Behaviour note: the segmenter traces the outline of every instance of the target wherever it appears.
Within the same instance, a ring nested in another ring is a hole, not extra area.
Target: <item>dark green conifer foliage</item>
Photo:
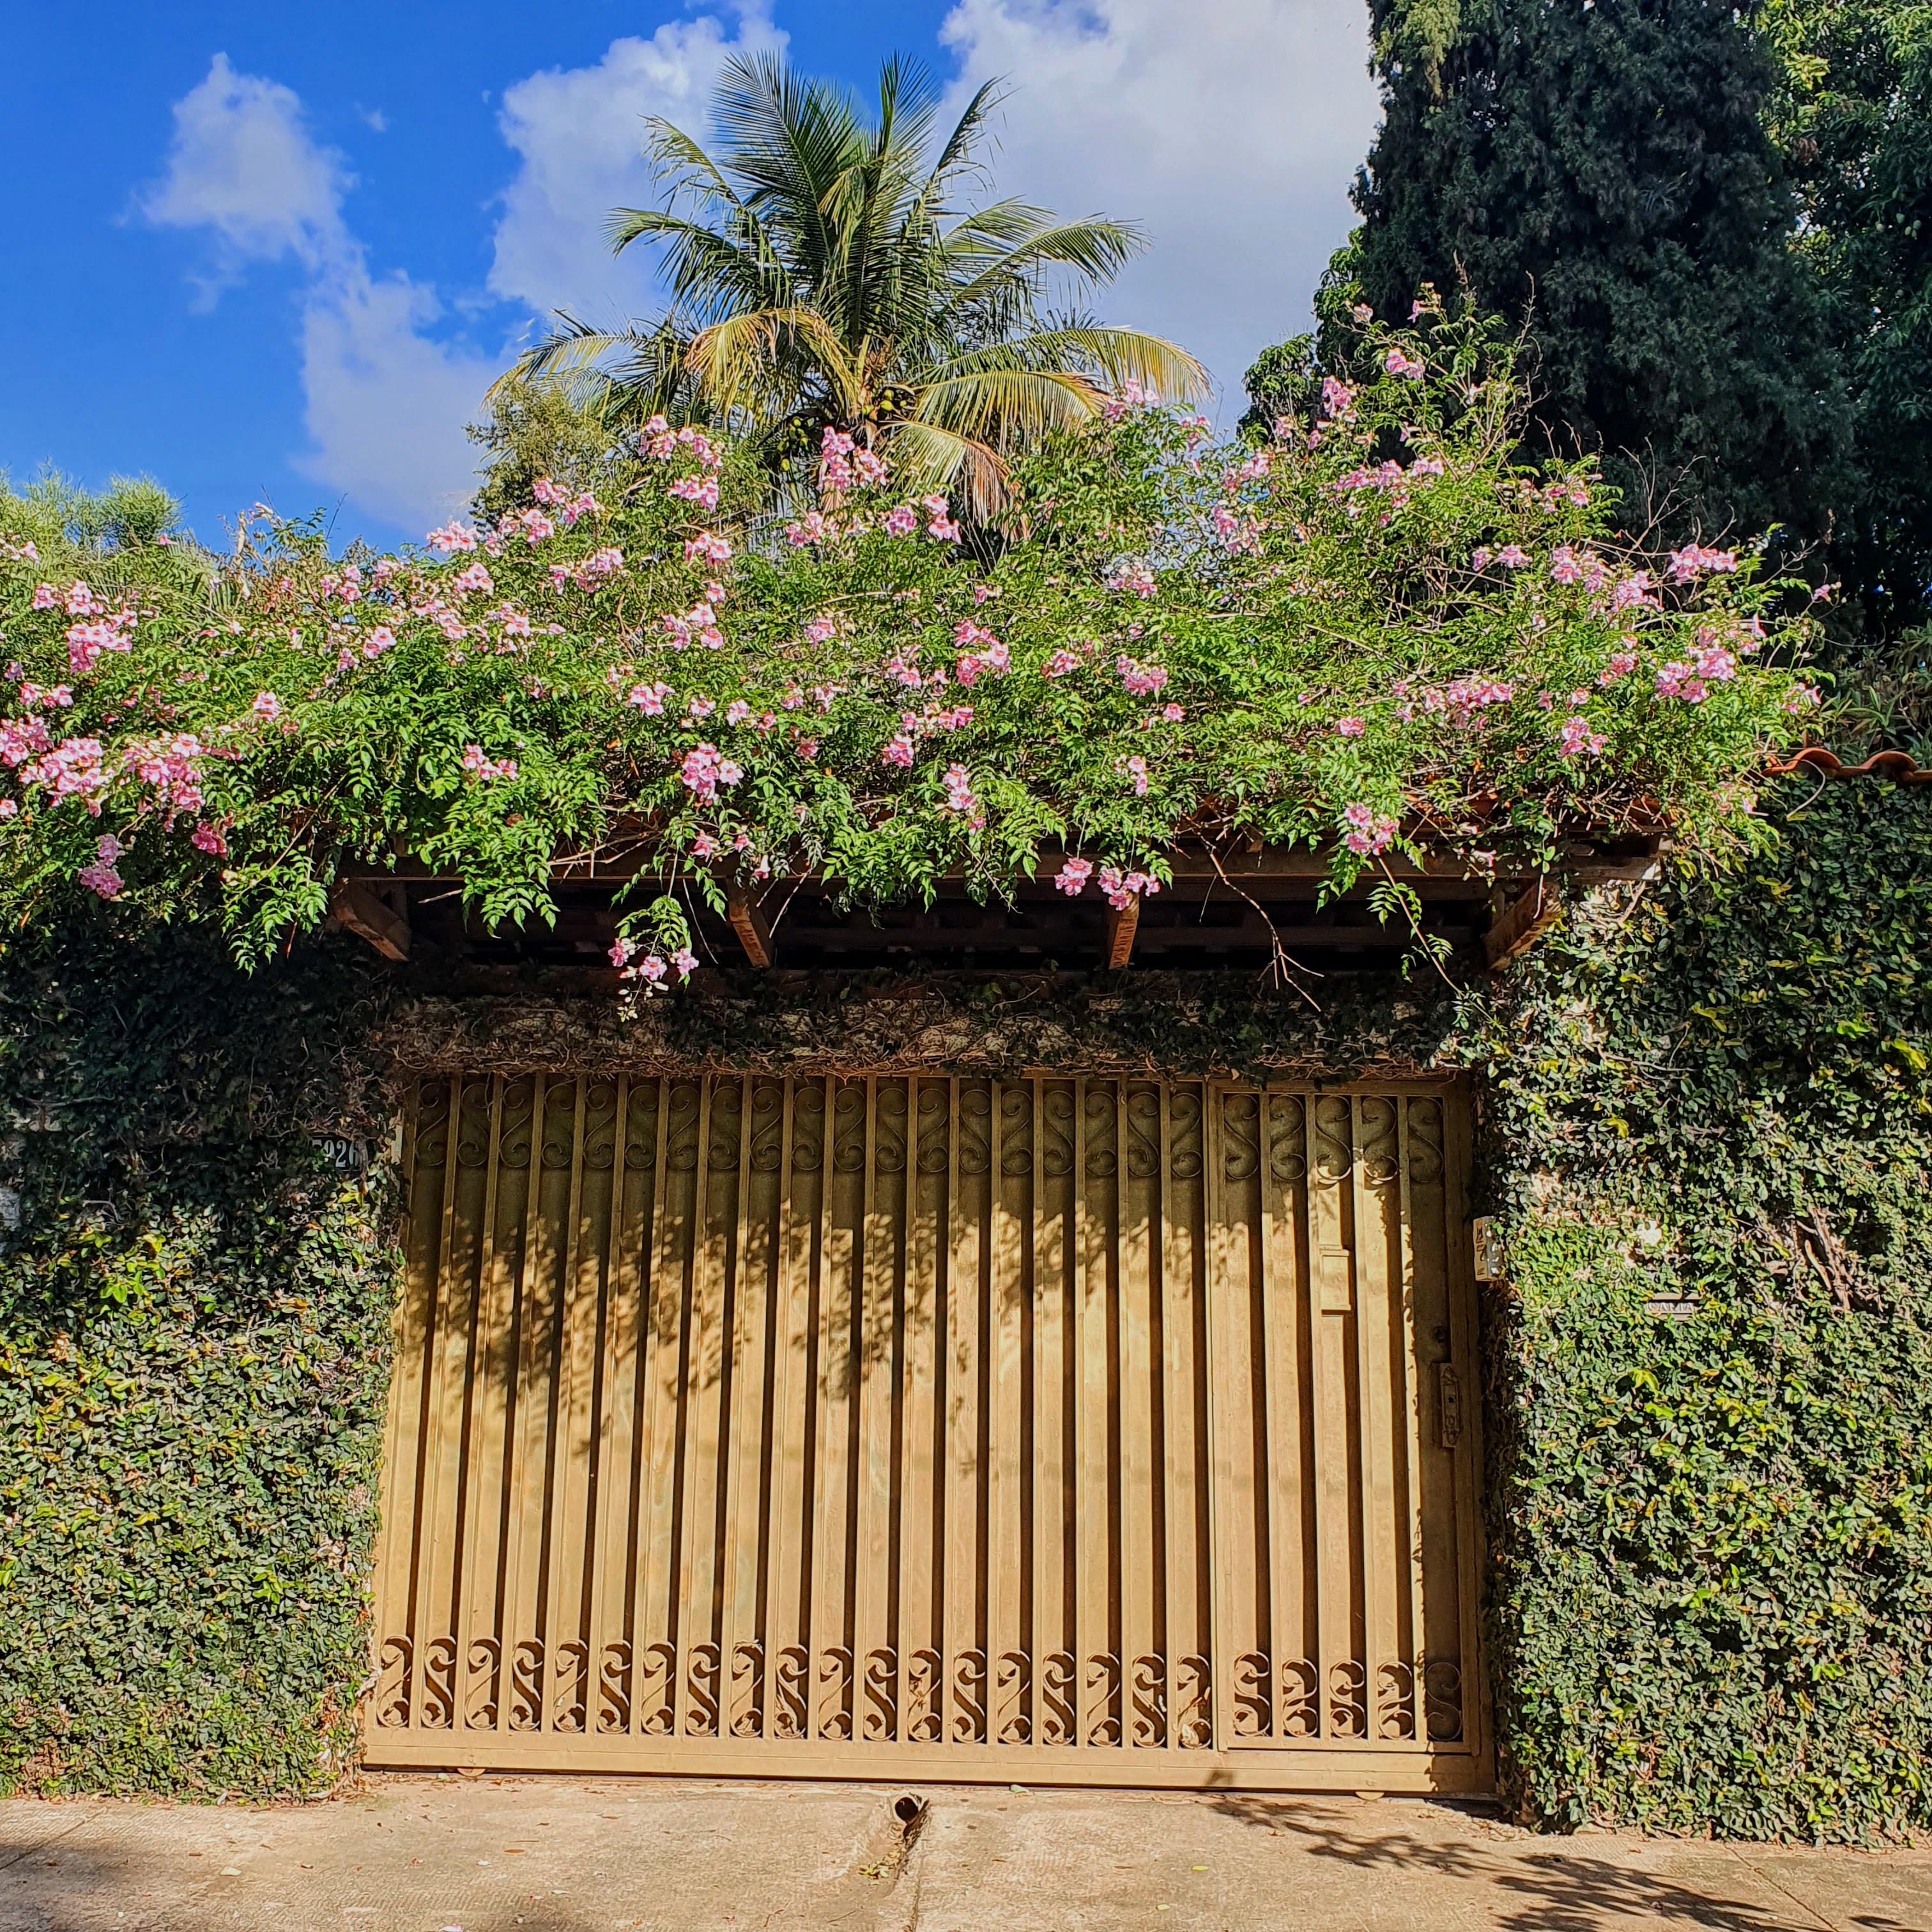
[[[1352,271],[1378,314],[1402,315],[1424,281],[1527,326],[1539,356],[1540,431],[1556,451],[1600,450],[1634,528],[1658,518],[1670,535],[1786,524],[1802,538],[1822,532],[1845,440],[1835,375],[1811,284],[1790,248],[1793,206],[1765,118],[1779,74],[1769,44],[1724,0],[1370,0],[1377,69],[1384,84],[1386,116],[1355,191],[1362,216]]]

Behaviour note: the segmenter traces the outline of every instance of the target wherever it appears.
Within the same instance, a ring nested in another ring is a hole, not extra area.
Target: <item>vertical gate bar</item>
[[[1409,1100],[1398,1094],[1393,1102],[1396,1112],[1400,1221],[1400,1344],[1396,1356],[1403,1384],[1395,1396],[1403,1420],[1402,1488],[1404,1507],[1401,1526],[1407,1540],[1406,1591],[1406,1660],[1411,1674],[1414,1711],[1413,1742],[1418,1750],[1427,1750],[1429,1742],[1424,1675],[1426,1664],[1424,1478],[1426,1453],[1424,1435],[1424,1376],[1410,1138]]]
[[[681,1179],[674,1183],[672,1159],[680,1130],[676,1116],[681,1090],[689,1091],[695,1107],[699,1090],[692,1082],[667,1077],[661,1084],[653,1208],[652,1257],[645,1301],[646,1421],[643,1454],[648,1456],[648,1489],[639,1511],[643,1546],[638,1561],[639,1604],[634,1620],[632,1718],[634,1730],[674,1735],[677,1704],[674,1601],[677,1566],[672,1544],[678,1448],[683,1262],[691,1231]],[[664,1685],[662,1704],[653,1710],[648,1692],[660,1676]]]
[[[724,1625],[720,1641],[718,1736],[768,1736],[758,1694],[763,1656],[758,1622],[758,1584],[766,1535],[766,1430],[771,1404],[767,1377],[772,1229],[776,1177],[768,1181],[759,1154],[760,1100],[774,1091],[770,1084],[747,1078],[740,1138],[735,1240],[734,1290],[730,1339],[732,1412],[727,1429]]]
[[[473,1590],[478,1582],[472,1552],[484,1541],[494,1551],[494,1524],[482,1521],[486,1510],[493,1516],[500,1510],[500,1490],[493,1496],[486,1487],[487,1448],[484,1438],[487,1420],[490,1312],[496,1269],[496,1225],[498,1215],[502,1114],[506,1083],[500,1075],[489,1076],[488,1129],[474,1280],[463,1300],[466,1309],[460,1367],[464,1388],[452,1400],[459,1420],[448,1446],[450,1508],[454,1520],[447,1526],[458,1540],[444,1543],[435,1560],[439,1570],[448,1569],[452,1592],[449,1622],[452,1644],[450,1728],[454,1732],[465,1726],[470,1631],[475,1622]]]
[[[988,1357],[985,1379],[990,1466],[987,1533],[988,1742],[1021,1742],[1027,1734],[1030,1657],[1023,1624],[1024,1532],[1020,1450],[1025,1391],[1022,1350],[1025,1295],[1025,1228],[1012,1196],[1030,1190],[1030,1162],[1022,1174],[1008,1174],[1008,1163],[1024,1159],[1024,1149],[1007,1130],[1010,1105],[1015,1126],[1033,1099],[1030,1084],[1023,1081],[1005,1085],[992,1082],[989,1183]]]
[[[771,1739],[788,1736],[790,1730],[781,1699],[782,1672],[794,1659],[786,1654],[804,1640],[802,1512],[806,1508],[803,1428],[809,1400],[805,1383],[810,1348],[810,1226],[799,1204],[795,1172],[797,1083],[788,1076],[782,1084],[782,1119],[776,1231],[770,1508],[763,1656],[764,1735]]]
[[[522,1276],[518,1299],[514,1406],[507,1485],[508,1520],[503,1569],[505,1600],[500,1696],[502,1729],[541,1730],[549,1670],[541,1628],[541,1564],[548,1498],[552,1361],[550,1352],[556,1244],[546,1195],[552,1082],[541,1075],[533,1081],[532,1132]]]
[[[1108,1641],[1108,1484],[1106,1462],[1105,1264],[1096,1255],[1097,1238],[1088,1188],[1088,1081],[1080,1077],[1073,1082],[1073,1153],[1072,1238],[1075,1270],[1071,1314],[1076,1382],[1072,1420],[1075,1492],[1072,1504],[1076,1538],[1075,1622],[1075,1744],[1084,1748],[1094,1741],[1097,1725],[1104,1725],[1105,1676],[1097,1660],[1112,1648]]]
[[[838,1106],[843,1084],[836,1076],[827,1075],[821,1224],[814,1524],[812,1562],[811,1676],[806,1690],[812,1738],[841,1736],[841,1719],[836,1712],[828,1733],[821,1694],[824,1684],[836,1678],[839,1655],[847,1652],[850,1525],[848,1516],[853,1294],[850,1230],[838,1226],[837,1151]]]
[[[1483,1412],[1476,1367],[1477,1284],[1474,1276],[1469,1189],[1472,1160],[1468,1106],[1459,1092],[1456,1105],[1444,1104],[1444,1209],[1449,1276],[1452,1364],[1467,1394],[1460,1442],[1454,1453],[1461,1636],[1460,1667],[1463,1739],[1466,1749],[1486,1756],[1488,1754],[1486,1662],[1480,1647],[1478,1619],[1478,1540],[1481,1532],[1477,1488],[1483,1445]]]
[[[866,1154],[860,1202],[860,1251],[857,1278],[856,1362],[859,1440],[855,1535],[854,1630],[853,1739],[889,1742],[896,1733],[896,1713],[879,1707],[873,1681],[875,1657],[892,1647],[888,1625],[892,1498],[892,1411],[896,1349],[892,1278],[894,1232],[880,1197],[882,1088],[878,1076],[866,1078]],[[890,1669],[896,1685],[896,1658]]]
[[[1332,1742],[1337,1738],[1336,1679],[1352,1658],[1354,1597],[1350,1531],[1349,1436],[1346,1382],[1347,1320],[1353,1297],[1350,1258],[1343,1243],[1339,1176],[1328,1174],[1323,1163],[1320,1124],[1324,1096],[1312,1090],[1305,1100],[1307,1238],[1312,1361],[1312,1419],[1316,1475],[1316,1705],[1319,1735]]]
[[[1071,1174],[1048,1172],[1048,1144],[1058,1149],[1051,1109],[1064,1090],[1064,1083],[1033,1081],[1034,1124],[1032,1196],[1034,1232],[1032,1268],[1034,1430],[1032,1448],[1032,1587],[1033,1742],[1036,1745],[1072,1742],[1077,1701],[1070,1680],[1060,1680],[1061,1659],[1073,1646],[1067,1616],[1066,1546],[1072,1517],[1067,1466],[1071,1420],[1067,1402],[1067,1280],[1071,1268]],[[1070,1162],[1072,1126],[1067,1123],[1066,1154]],[[1064,1699],[1067,1712],[1063,1716],[1055,1696]]]
[[[1226,1750],[1232,1736],[1228,1682],[1235,1652],[1234,1609],[1244,1568],[1248,1599],[1252,1600],[1252,1487],[1246,1483],[1247,1459],[1236,1454],[1236,1434],[1246,1424],[1228,1352],[1234,1347],[1236,1271],[1240,1268],[1239,1292],[1246,1294],[1245,1244],[1235,1244],[1228,1213],[1221,1089],[1205,1079],[1202,1084],[1204,1270],[1204,1273],[1208,1486],[1206,1568],[1209,1605],[1208,1640],[1203,1647],[1209,1663],[1209,1732],[1214,1748]],[[1244,1306],[1238,1328],[1244,1336],[1247,1328]],[[1236,1569],[1234,1579],[1223,1576],[1224,1565]]]
[[[978,1606],[983,1575],[979,1556],[979,1376],[980,1239],[976,1218],[964,1198],[967,1082],[952,1079],[949,1162],[948,1340],[946,1441],[948,1455],[946,1567],[944,1583],[946,1641],[942,1675],[945,1692],[946,1742],[972,1742],[974,1735],[972,1659],[978,1650]]]
[[[1274,1132],[1275,1093],[1264,1088],[1261,1096],[1258,1126],[1259,1224],[1269,1574],[1269,1728],[1277,1740],[1286,1741],[1290,1708],[1285,1693],[1289,1667],[1299,1667],[1309,1650],[1308,1609],[1318,1601],[1318,1581],[1310,1574],[1311,1539],[1305,1519],[1309,1472],[1302,1454],[1304,1422],[1313,1404],[1313,1383],[1302,1359],[1302,1340],[1310,1301],[1306,1270],[1300,1264],[1297,1228],[1304,1218],[1291,1174],[1298,1168],[1306,1175],[1306,1126],[1278,1162]]]
[[[1192,1306],[1194,1282],[1189,1228],[1183,1224],[1184,1190],[1176,1167],[1174,1109],[1176,1084],[1164,1081],[1159,1086],[1159,1303],[1161,1342],[1160,1415],[1167,1692],[1169,1748],[1177,1747],[1186,1712],[1184,1660],[1201,1649],[1197,1598],[1203,1564],[1197,1519],[1196,1383]]]
[[[1384,1742],[1380,1672],[1397,1659],[1397,1565],[1402,1525],[1396,1508],[1394,1463],[1395,1418],[1390,1384],[1394,1312],[1390,1274],[1389,1190],[1376,1182],[1370,1169],[1374,1159],[1365,1112],[1370,1102],[1358,1094],[1350,1102],[1356,1154],[1354,1166],[1357,1308],[1357,1375],[1362,1460],[1362,1568],[1364,1608],[1366,1735],[1377,1745]]]
[[[507,1532],[505,1516],[518,1395],[513,1350],[531,1204],[530,1165],[538,1130],[533,1114],[519,1127],[514,1117],[520,1088],[536,1096],[535,1081],[523,1077],[505,1081],[500,1098],[497,1137],[491,1156],[494,1200],[490,1216],[487,1270],[479,1276],[477,1328],[473,1352],[476,1383],[471,1398],[471,1458],[463,1560],[464,1625],[458,1666],[462,1707],[457,1722],[464,1728],[499,1732],[507,1726],[509,1652],[501,1564]],[[511,1156],[520,1146],[520,1167]]]
[[[1165,1652],[1156,1650],[1158,1601],[1154,1518],[1155,1429],[1150,1312],[1156,1284],[1150,1278],[1149,1238],[1153,1216],[1146,1177],[1135,1175],[1130,1082],[1119,1082],[1117,1101],[1118,1227],[1120,1306],[1120,1444],[1121,1712],[1124,1744],[1165,1743],[1165,1725],[1155,1726],[1153,1712],[1142,1712],[1139,1698],[1157,1677],[1165,1702]],[[1143,1664],[1148,1666],[1148,1684],[1141,1683]]]
[[[597,1294],[594,1288],[586,1292],[583,1276],[585,1172],[591,1078],[585,1075],[576,1081],[557,1337],[556,1414],[548,1537],[550,1559],[545,1594],[548,1660],[545,1730],[573,1731],[578,1723],[570,1696],[572,1678],[567,1646],[583,1642],[583,1592],[590,1500],[591,1402],[594,1382]],[[582,1687],[588,1700],[587,1669]]]
[[[944,1642],[935,1614],[937,1490],[941,1466],[936,1457],[935,1360],[939,1246],[943,1237],[939,1173],[928,1173],[925,1120],[928,1100],[944,1102],[945,1082],[908,1078],[908,1150],[906,1173],[901,1504],[898,1554],[896,1709],[902,1742],[931,1742],[934,1714],[938,1711],[936,1657],[943,1656]]]
[[[712,1200],[719,1170],[712,1162],[718,1100],[729,1076],[706,1074],[701,1086],[682,1402],[682,1512],[679,1550],[676,1674],[679,1737],[709,1734],[716,1726],[716,1674],[709,1702],[700,1688],[715,1636],[717,1598],[718,1468],[724,1346],[725,1238],[718,1226]],[[729,1166],[735,1182],[736,1150]]]
[[[628,1198],[634,1180],[628,1162],[632,1086],[629,1075],[620,1072],[615,1081],[616,1112],[609,1207],[603,1252],[604,1316],[596,1462],[596,1522],[592,1540],[594,1567],[586,1651],[584,1729],[588,1736],[607,1731],[603,1697],[607,1651],[621,1641],[624,1594],[628,1586],[639,1311],[639,1270],[632,1264],[634,1225]],[[614,1720],[623,1708],[620,1702],[611,1708]]]

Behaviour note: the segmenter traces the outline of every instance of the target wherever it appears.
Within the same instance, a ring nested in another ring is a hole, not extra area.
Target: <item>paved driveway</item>
[[[0,1932],[296,1932],[360,1928],[360,1932],[583,1932],[614,1928],[730,1932],[837,1927],[849,1932],[1262,1932],[1276,1928],[1374,1928],[1374,1932],[1591,1932],[1598,1927],[1693,1926],[1748,1932],[1932,1932],[1932,1852],[1862,1853],[1667,1841],[1594,1833],[1562,1840],[1530,1836],[1470,1809],[1425,1801],[1336,1802],[1220,1796],[640,1780],[381,1775],[352,1794],[311,1806],[255,1808],[0,1801]],[[926,1802],[909,1826],[894,1814]]]

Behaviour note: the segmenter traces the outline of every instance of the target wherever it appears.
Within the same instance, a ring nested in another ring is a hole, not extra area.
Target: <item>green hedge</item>
[[[358,964],[332,950],[241,982],[217,951],[192,943],[112,950],[80,934],[34,958],[16,948],[0,970],[0,1100],[11,1120],[2,1178],[22,1196],[22,1228],[0,1236],[0,1790],[303,1792],[332,1783],[353,1748],[352,1705],[365,1667],[367,1586],[395,1276],[379,1232],[386,1172],[348,1182],[328,1169],[311,1130],[376,1118],[377,1106],[353,1045],[368,1011]]]
[[[1526,1816],[1558,1824],[1616,1820],[1740,1836],[1854,1839],[1932,1824],[1932,794],[1862,782],[1784,786],[1768,806],[1786,836],[1780,854],[1722,880],[1656,893],[1632,911],[1576,920],[1543,949],[1507,1002],[1487,1013],[1483,1140],[1494,1206],[1509,1228],[1510,1283],[1490,1310],[1491,1640],[1507,1790]]]
[[[1453,1000],[1428,984],[1355,988],[1324,1011],[1209,976],[1028,982],[791,987],[760,1024],[753,979],[652,1011],[662,1049],[790,1060],[801,1042],[886,1060],[963,1040],[972,1059],[1278,1068],[1460,1058],[1474,1068],[1487,1204],[1508,1228],[1510,1280],[1487,1304],[1490,1648],[1506,1795],[1538,1822],[1625,1820],[1752,1836],[1858,1839],[1932,1824],[1932,796],[1864,782],[1786,787],[1766,807],[1784,836],[1775,854],[1719,881],[1676,881],[1582,908],[1508,980]],[[15,1124],[0,1180],[22,1188],[26,1219],[0,1256],[0,1787],[262,1792],[317,1789],[344,1764],[366,1664],[366,1594],[395,1261],[385,1164],[366,1184],[329,1173],[312,1136],[345,1121],[382,1138],[370,1051],[607,1052],[611,1022],[594,1008],[430,1000],[382,1013],[362,955],[326,947],[241,982],[193,940],[110,952],[76,937],[54,953],[0,962],[0,1095]]]

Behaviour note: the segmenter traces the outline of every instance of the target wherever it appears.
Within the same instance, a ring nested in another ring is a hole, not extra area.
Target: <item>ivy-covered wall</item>
[[[395,1276],[383,1240],[386,1112],[358,1046],[374,1009],[361,960],[336,947],[240,980],[213,946],[188,942],[112,948],[85,931],[37,951],[16,946],[0,964],[0,1181],[19,1195],[20,1228],[0,1230],[0,1790],[301,1792],[327,1786],[349,1760],[367,1645],[365,1603]],[[349,1180],[331,1171],[314,1135],[344,1126],[371,1136],[374,1174]]]
[[[1556,1826],[1622,1819],[1754,1835],[1856,1838],[1932,1824],[1932,794],[1868,782],[1785,785],[1766,803],[1784,844],[1736,875],[1593,900],[1501,985],[1350,982],[1315,1009],[1244,979],[1144,974],[926,979],[717,975],[624,1022],[609,1002],[547,994],[472,998],[386,984],[356,952],[328,947],[238,982],[193,942],[105,955],[87,943],[0,962],[0,1096],[14,1120],[2,1180],[22,1190],[22,1226],[0,1244],[0,1786],[202,1791],[314,1790],[352,1748],[395,1266],[385,1162],[364,1182],[329,1172],[313,1136],[346,1124],[380,1154],[387,1107],[377,1069],[700,1059],[771,1066],[1063,1065],[1258,1072],[1468,1065],[1478,1098],[1486,1205],[1507,1228],[1510,1276],[1487,1301],[1490,1653],[1507,1796],[1522,1815]]]
[[[1490,1307],[1491,1655],[1508,1793],[1527,1815],[1558,1824],[1614,1820],[1741,1835],[1848,1839],[1932,1824],[1932,791],[1861,782],[1784,784],[1766,805],[1786,838],[1778,854],[1723,880],[1600,908],[1554,934],[1467,1042],[1482,1070],[1487,1184],[1509,1230],[1509,1284]]]

